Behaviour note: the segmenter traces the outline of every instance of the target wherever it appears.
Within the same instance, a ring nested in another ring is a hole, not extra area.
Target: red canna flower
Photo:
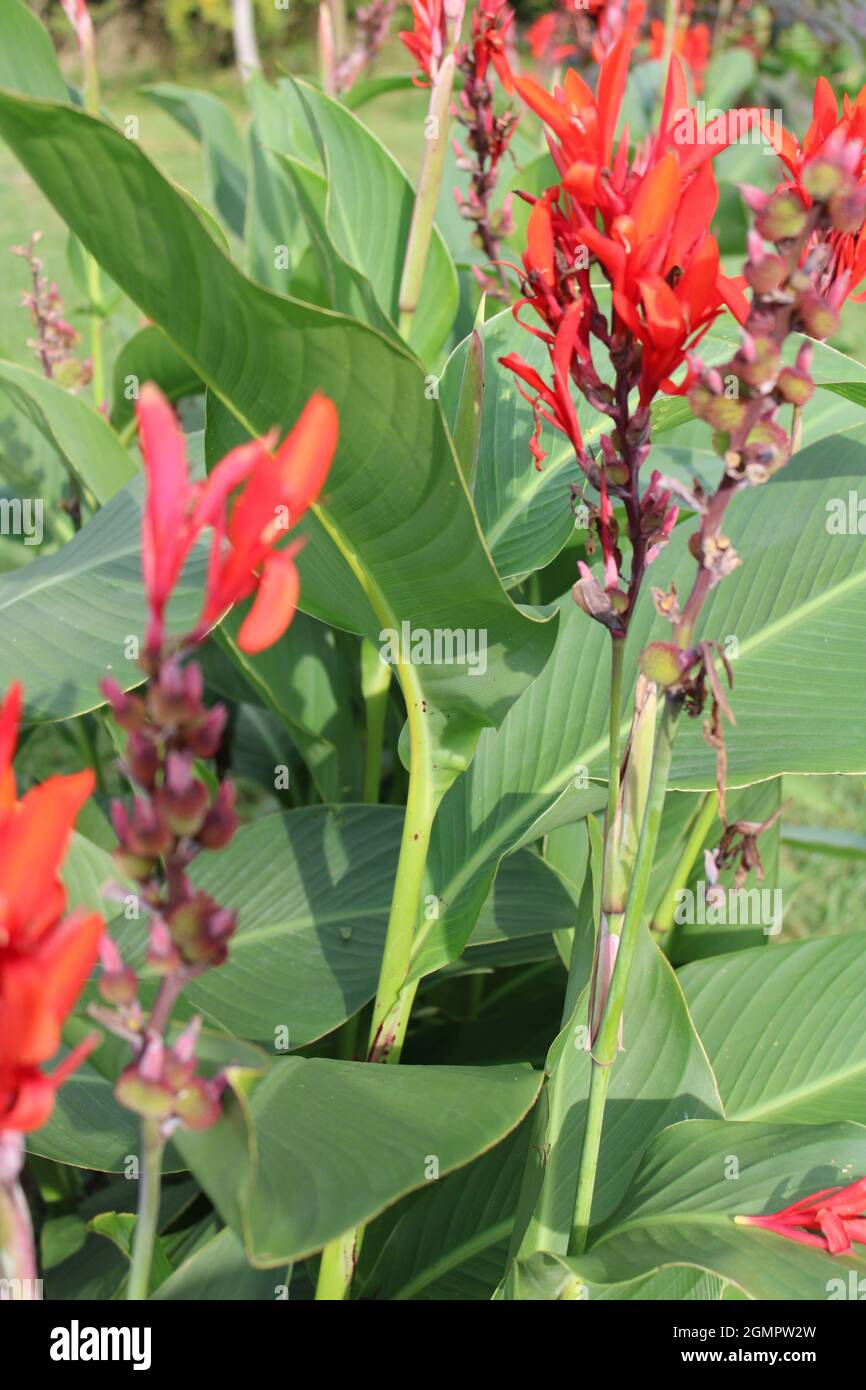
[[[821,1190],[769,1216],[736,1216],[735,1221],[741,1225],[756,1225],[791,1240],[823,1249],[832,1254],[852,1253],[852,1242],[866,1245],[866,1177],[844,1187],[832,1187]]]
[[[100,915],[79,910],[64,918],[66,895],[58,874],[76,816],[94,787],[91,772],[52,777],[17,801],[12,766],[21,707],[21,686],[12,685],[0,710],[0,1134],[28,1132],[40,1128],[49,1117],[57,1089],[96,1043],[96,1036],[83,1040],[50,1075],[40,1069],[58,1050],[63,1022],[73,1006],[97,958],[104,925]]]
[[[706,24],[690,25],[686,23],[679,26],[674,37],[674,52],[680,56],[692,76],[696,93],[700,94],[703,89],[705,72],[709,62],[712,41],[710,30]],[[663,57],[665,44],[665,24],[658,20],[651,20],[650,25],[650,59],[658,60]]]
[[[444,55],[447,41],[447,20],[443,0],[412,0],[413,18],[413,31],[400,31],[399,37],[416,61],[421,76],[412,79],[416,85],[425,86],[434,78]]]
[[[544,14],[530,26],[525,35],[532,55],[536,62],[547,62],[551,64],[557,64],[579,51],[574,43],[560,41],[561,15],[555,12],[549,12]]]
[[[207,588],[200,623],[190,639],[197,642],[228,608],[257,591],[256,602],[241,627],[238,641],[244,651],[258,651],[278,640],[290,622],[296,607],[300,582],[293,561],[299,542],[276,552],[275,545],[317,499],[328,473],[337,441],[337,416],[332,401],[321,395],[313,395],[293,430],[273,454],[275,434],[231,450],[203,483],[190,483],[184,439],[170,405],[154,385],[145,385],[136,410],[148,485],[142,532],[142,566],[150,616],[145,648],[151,655],[162,650],[166,606],[192,548],[206,526],[213,529]],[[229,496],[241,487],[231,507]]]
[[[506,53],[508,38],[514,22],[514,14],[505,0],[482,0],[472,14],[472,43],[475,76],[478,81],[483,81],[491,63],[506,91],[510,93],[512,89],[512,76]]]
[[[597,320],[589,280],[589,257],[596,259],[611,284],[614,316],[608,341],[627,331],[641,347],[640,402],[646,406],[659,390],[678,392],[670,379],[726,306],[742,321],[747,307],[739,285],[721,273],[717,243],[708,231],[718,200],[711,157],[758,118],[752,113],[698,130],[688,106],[685,80],[678,59],[672,59],[659,131],[648,138],[630,160],[627,129],[614,150],[614,139],[638,24],[634,15],[602,64],[596,96],[575,71],[567,71],[563,87],[550,96],[533,78],[515,78],[516,90],[548,126],[550,151],[563,180],[536,202],[529,222],[524,260],[526,298],[549,331],[533,329],[555,355],[565,311],[576,302],[582,305],[581,322],[567,331],[583,370],[591,372],[590,333],[596,333]]]
[[[596,63],[601,64],[625,28],[632,25],[636,29],[643,19],[646,7],[642,0],[599,0],[590,0],[586,7],[591,14],[595,14],[597,26],[591,49],[592,57]]]

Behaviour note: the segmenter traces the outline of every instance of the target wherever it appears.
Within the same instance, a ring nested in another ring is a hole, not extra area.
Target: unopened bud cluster
[[[753,293],[740,350],[726,366],[714,370],[693,359],[691,368],[696,378],[689,395],[693,411],[713,427],[717,451],[723,456],[727,475],[738,484],[763,483],[788,461],[796,435],[779,421],[779,413],[790,406],[798,413],[815,392],[810,372],[812,352],[808,344],[802,346],[793,365],[783,363],[783,343],[794,331],[823,342],[838,330],[840,309],[850,289],[850,276],[839,256],[841,240],[859,232],[866,217],[866,188],[854,177],[862,156],[861,142],[830,139],[820,157],[804,165],[801,190],[785,185],[769,195],[750,187],[743,188],[744,199],[755,218],[749,236],[745,278]],[[738,388],[732,396],[728,386],[733,380]]]
[[[25,260],[31,277],[31,290],[23,294],[21,303],[29,312],[36,333],[26,344],[37,356],[45,376],[72,392],[76,392],[89,383],[92,377],[91,361],[78,359],[74,353],[80,342],[80,335],[65,318],[63,304],[57,284],[49,281],[44,272],[43,260],[36,254],[36,247],[42,236],[42,232],[34,232],[26,245],[18,245],[11,248],[13,254]]]
[[[494,72],[498,72],[510,88],[510,76],[505,55],[505,43],[513,21],[513,14],[503,0],[487,0],[472,15],[472,42],[458,45],[457,64],[464,80],[454,111],[457,120],[465,129],[465,151],[455,139],[453,145],[458,168],[470,175],[468,195],[455,188],[454,194],[461,216],[474,225],[473,239],[492,264],[499,261],[501,240],[512,234],[514,225],[511,209],[511,195],[507,196],[501,209],[494,211],[491,207],[499,176],[500,163],[507,152],[519,118],[512,109],[497,114],[494,103],[495,89]],[[482,287],[490,294],[507,302],[510,296],[502,269],[497,264],[497,279],[475,267],[475,275]]]
[[[135,791],[130,803],[114,800],[110,810],[118,844],[114,857],[119,874],[138,885],[140,902],[148,921],[147,965],[162,981],[149,1019],[140,1008],[136,978],[110,941],[104,947],[100,994],[113,1011],[99,1010],[100,1020],[131,1044],[135,1058],[118,1082],[117,1095],[121,1102],[141,1115],[162,1120],[166,1133],[178,1122],[198,1129],[217,1119],[222,1081],[196,1077],[194,1053],[197,1024],[170,1048],[164,1036],[170,1010],[184,983],[208,967],[224,963],[237,917],[192,883],[186,871],[201,850],[219,850],[229,843],[237,828],[234,785],[224,778],[213,792],[197,771],[198,760],[213,759],[219,750],[227,718],[225,707],[204,705],[201,668],[194,662],[183,664],[178,656],[147,658],[151,675],[143,694],[124,692],[113,678],[101,684],[115,720],[128,737],[121,767]]]

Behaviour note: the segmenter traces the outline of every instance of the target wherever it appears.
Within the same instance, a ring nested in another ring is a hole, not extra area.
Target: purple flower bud
[[[222,783],[198,833],[198,841],[205,849],[216,850],[222,848],[230,842],[236,832],[238,821],[235,811],[235,788],[232,782],[228,778]]]

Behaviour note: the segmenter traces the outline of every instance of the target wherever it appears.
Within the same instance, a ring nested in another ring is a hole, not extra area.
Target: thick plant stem
[[[706,794],[666,889],[662,897],[652,922],[651,929],[663,938],[660,944],[665,950],[673,927],[678,893],[685,885],[718,812],[718,795],[715,791]]]
[[[425,127],[425,143],[405,255],[399,295],[399,330],[404,339],[408,336],[420,297],[444,168],[450,117],[450,109],[456,65],[453,52],[444,57],[433,82]]]
[[[607,814],[607,825],[608,829],[613,825],[616,815],[620,784],[620,735],[624,639],[613,637],[611,645],[611,677],[609,723],[609,747],[608,754],[609,768]]]
[[[141,1165],[138,1209],[130,1273],[127,1288],[127,1300],[146,1300],[150,1290],[150,1277],[159,1216],[162,1160],[164,1145],[158,1120],[143,1119],[141,1126]]]
[[[357,1232],[352,1230],[325,1246],[322,1252],[315,1295],[315,1301],[344,1301],[348,1296],[354,1272]]]
[[[384,732],[389,690],[392,676],[391,667],[380,659],[378,651],[373,644],[365,639],[361,649],[361,683],[366,715],[366,737],[362,800],[368,804],[376,804],[379,799]]]
[[[410,769],[409,788],[399,858],[369,1039],[367,1062],[396,1064],[400,1059],[417,983],[407,984],[413,943],[420,913],[425,868],[436,802],[434,791],[431,749],[423,698],[409,668],[401,668],[401,678],[406,697],[410,747]],[[345,1299],[349,1292],[364,1229],[360,1227],[331,1242],[323,1249],[316,1295],[317,1300]]]
[[[410,772],[408,796],[396,876],[370,1032],[369,1061],[398,1061],[416,986],[407,986],[413,944],[420,913],[426,863],[436,803],[434,794],[432,761],[426,712],[420,693],[407,691],[407,708],[410,748]]]
[[[617,1043],[630,970],[642,924],[650,876],[659,833],[677,724],[682,704],[682,698],[667,696],[654,754],[647,801],[625,913],[620,944],[606,1001],[594,1046],[589,1098],[582,1148],[569,1254],[581,1254],[586,1246],[594,1192],[610,1071],[616,1057]]]

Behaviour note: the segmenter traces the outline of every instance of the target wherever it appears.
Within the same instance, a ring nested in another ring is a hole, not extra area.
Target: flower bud
[[[115,943],[106,933],[101,938],[99,952],[103,973],[98,980],[98,987],[101,997],[110,1004],[121,1006],[131,1005],[137,999],[137,978],[131,968],[125,966]]]
[[[109,703],[114,721],[121,728],[128,732],[139,729],[146,719],[145,705],[141,698],[125,692],[117,681],[111,677],[106,677],[99,684],[100,690]]]
[[[799,318],[806,333],[817,340],[822,341],[830,337],[838,330],[839,322],[838,314],[825,299],[813,290],[811,290],[800,297],[797,307]]]
[[[193,776],[189,758],[177,752],[169,752],[167,759],[164,785],[156,793],[155,801],[159,812],[175,836],[194,836],[204,821],[208,806],[208,791],[204,784]]]
[[[819,158],[811,161],[805,166],[802,176],[802,184],[811,197],[819,202],[826,202],[843,187],[846,181],[844,171],[832,160]]]
[[[791,367],[785,367],[779,375],[776,388],[785,401],[796,406],[803,406],[811,399],[815,389],[814,383],[808,373]]]
[[[772,196],[763,211],[757,214],[756,227],[761,236],[770,241],[777,243],[799,236],[805,230],[808,215],[801,199],[793,192],[783,191]]]
[[[638,660],[640,670],[646,678],[663,687],[670,688],[679,684],[686,666],[683,651],[672,643],[660,642],[652,642],[640,652]]]
[[[866,186],[849,185],[833,195],[828,204],[828,213],[832,222],[834,229],[844,234],[856,234],[860,232],[866,219]]]
[[[221,783],[216,796],[205,817],[197,837],[200,844],[206,849],[215,850],[225,847],[233,837],[237,829],[238,821],[234,808],[235,804],[235,788],[231,780],[227,779]]]
[[[779,363],[779,350],[777,345],[771,338],[765,337],[751,338],[744,333],[743,346],[736,360],[737,372],[741,380],[753,388],[759,388],[773,382],[778,371]]]

